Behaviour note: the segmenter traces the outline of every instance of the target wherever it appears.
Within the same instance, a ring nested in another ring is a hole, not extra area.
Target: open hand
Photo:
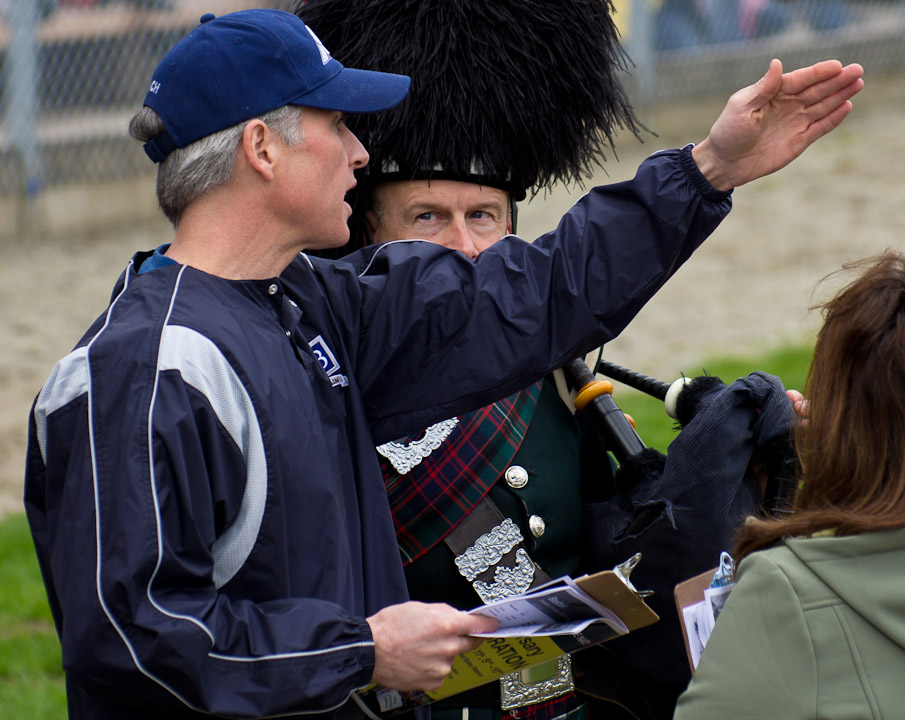
[[[733,93],[705,140],[692,150],[697,166],[716,189],[728,190],[778,170],[791,162],[816,140],[839,126],[852,109],[851,98],[863,88],[863,68],[855,63],[844,67],[838,60],[830,60],[783,74],[781,61],[773,59],[765,75],[756,83]]]

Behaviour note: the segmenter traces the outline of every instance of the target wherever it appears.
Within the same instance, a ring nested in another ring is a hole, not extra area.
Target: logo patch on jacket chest
[[[318,335],[308,343],[315,357],[334,387],[339,386],[344,387],[348,386],[348,378],[340,373],[341,367],[335,356],[326,343],[322,336]]]

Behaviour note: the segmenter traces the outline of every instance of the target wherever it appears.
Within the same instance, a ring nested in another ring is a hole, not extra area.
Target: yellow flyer
[[[458,655],[452,664],[452,671],[439,690],[425,693],[434,700],[446,698],[530,666],[565,654],[564,650],[550,637],[537,636],[528,637],[487,638],[479,647],[472,651]]]

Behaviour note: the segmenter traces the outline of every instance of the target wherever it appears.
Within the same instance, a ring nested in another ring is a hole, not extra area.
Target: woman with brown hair
[[[883,255],[847,265],[844,270],[860,270],[858,276],[822,308],[824,316],[807,382],[808,419],[795,430],[803,476],[792,514],[781,517],[749,520],[742,529],[736,551],[738,582],[724,607],[691,684],[677,706],[676,719],[738,718],[900,718],[905,694],[905,500],[905,256],[889,250]]]

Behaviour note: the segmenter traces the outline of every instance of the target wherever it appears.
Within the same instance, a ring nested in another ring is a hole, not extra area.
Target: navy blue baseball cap
[[[218,17],[210,13],[203,16],[198,26],[168,52],[156,69],[144,103],[158,113],[167,131],[144,145],[145,152],[155,163],[160,162],[171,152],[211,134],[289,104],[353,113],[370,113],[390,108],[401,102],[409,90],[409,76],[347,68],[333,58],[314,33],[300,18],[291,13],[270,9],[254,9],[235,12]]]

